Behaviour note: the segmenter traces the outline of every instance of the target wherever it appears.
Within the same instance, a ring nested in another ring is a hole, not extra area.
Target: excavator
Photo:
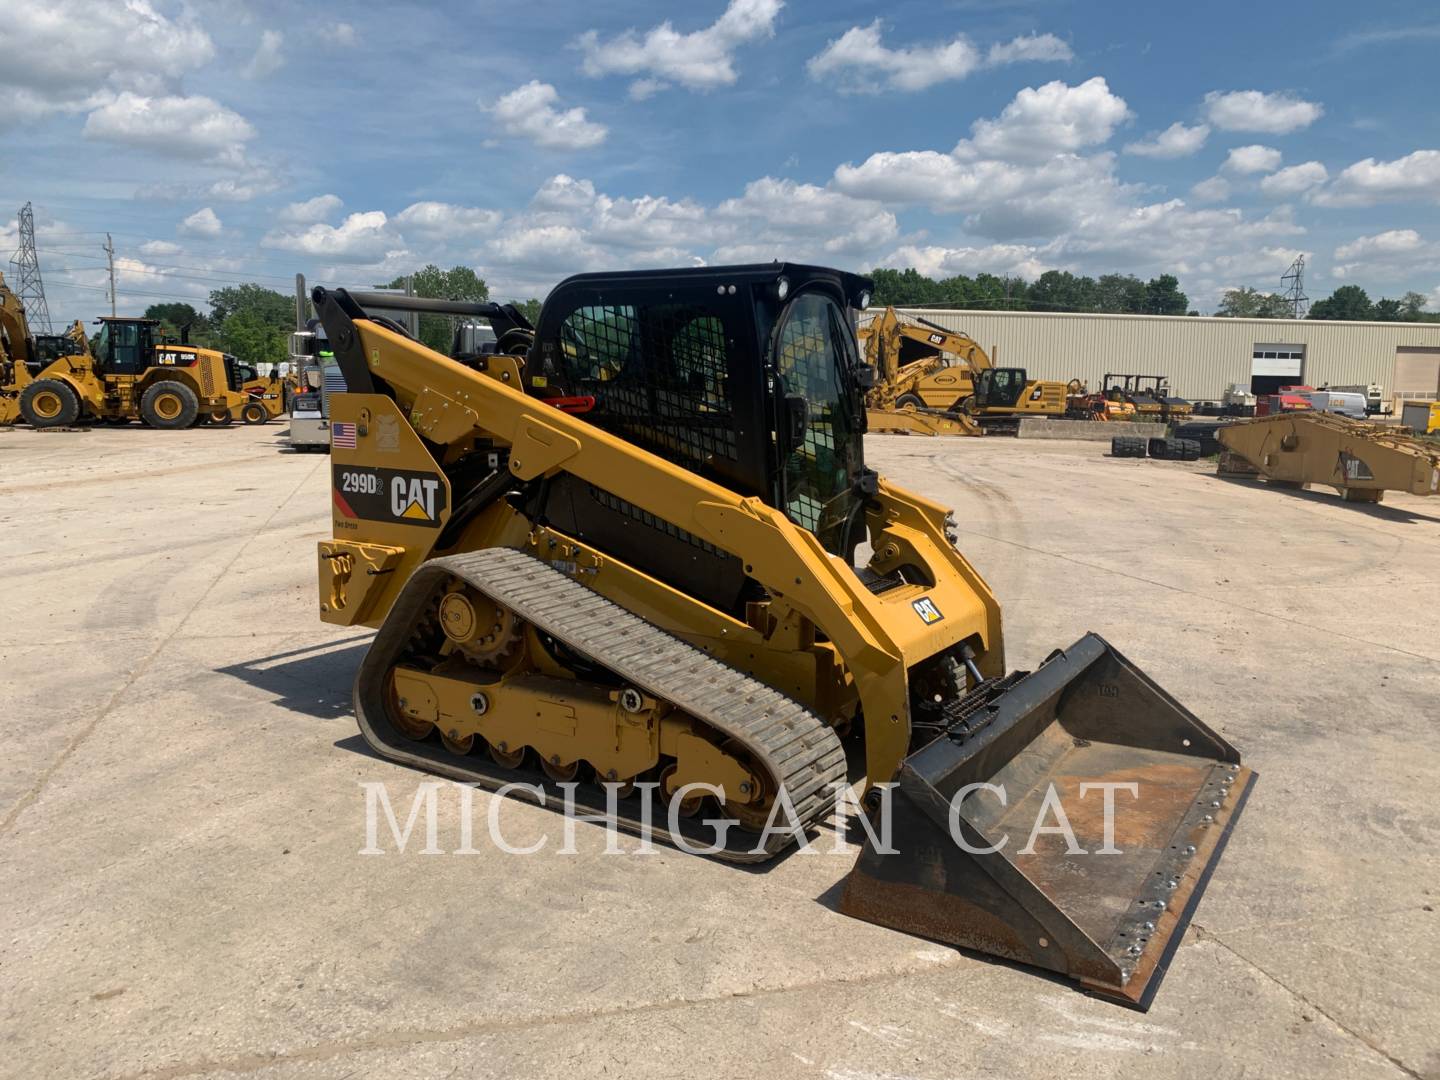
[[[1011,433],[1017,431],[1020,420],[1028,418],[1057,418],[1094,419],[1095,413],[1075,403],[1085,397],[1085,386],[1076,378],[1068,383],[1031,379],[1025,368],[1007,367],[992,367],[976,374],[973,393],[960,403],[960,407],[988,432]]]
[[[894,307],[888,307],[859,330],[858,336],[865,359],[875,372],[875,385],[866,393],[867,427],[869,431],[908,434],[977,436],[983,433],[977,423],[955,407],[973,391],[973,375],[992,366],[988,355],[972,338],[921,318],[902,317]]]
[[[873,288],[868,279],[827,268],[781,263],[576,275],[554,287],[532,327],[513,305],[421,301],[429,311],[489,321],[495,341],[458,359],[430,350],[376,310],[384,297],[316,286],[310,295],[347,387],[331,399],[333,538],[318,544],[318,616],[328,624],[376,628],[354,682],[360,733],[380,757],[443,777],[508,793],[518,784],[546,806],[603,816],[616,827],[731,863],[763,863],[806,843],[822,822],[859,805],[867,838],[844,884],[839,909],[855,918],[1058,973],[1130,1007],[1148,1008],[1255,780],[1236,749],[1093,632],[1029,670],[1008,669],[999,601],[953,541],[958,525],[947,508],[882,478],[864,462],[865,389],[874,379],[856,351],[855,323]]]

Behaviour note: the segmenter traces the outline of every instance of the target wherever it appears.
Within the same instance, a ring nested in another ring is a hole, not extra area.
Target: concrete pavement
[[[0,768],[0,1075],[18,1077],[755,1076],[851,1078],[997,1076],[1440,1077],[1440,957],[1436,721],[1440,690],[1440,501],[1393,496],[1376,508],[1215,478],[1203,465],[1109,459],[1097,444],[870,437],[870,462],[889,477],[957,508],[962,547],[1004,603],[1009,663],[1020,668],[1096,629],[1240,749],[1261,780],[1150,1014],[1135,1015],[1036,974],[840,917],[833,892],[854,857],[820,848],[754,873],[663,850],[648,856],[606,857],[602,829],[581,826],[573,855],[559,854],[559,817],[514,799],[501,808],[511,844],[551,837],[539,855],[519,859],[477,842],[477,855],[365,855],[364,783],[383,782],[402,815],[425,778],[366,754],[350,717],[349,684],[369,633],[325,627],[315,615],[313,542],[328,536],[328,459],[285,453],[275,425],[172,433],[128,428],[69,433],[0,432],[0,521],[10,565],[0,652],[10,750]],[[438,791],[438,846],[459,847],[459,797]]]

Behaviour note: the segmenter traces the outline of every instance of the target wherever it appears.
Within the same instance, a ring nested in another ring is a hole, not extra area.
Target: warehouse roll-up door
[[[1398,400],[1436,400],[1440,392],[1440,348],[1397,346],[1395,376],[1395,383],[1392,392]]]
[[[1251,392],[1260,395],[1273,394],[1282,386],[1304,384],[1305,345],[1289,343],[1255,343],[1252,352],[1252,363]]]

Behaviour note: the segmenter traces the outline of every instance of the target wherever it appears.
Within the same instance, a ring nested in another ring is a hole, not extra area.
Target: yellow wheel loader
[[[457,361],[430,350],[367,308],[374,295],[316,288],[311,297],[347,385],[331,399],[333,539],[318,545],[319,615],[328,623],[378,628],[354,682],[359,729],[381,757],[492,790],[523,782],[544,805],[606,815],[620,827],[734,862],[762,862],[801,842],[859,782],[869,838],[845,884],[841,910],[860,919],[1052,970],[1133,1005],[1149,1004],[1254,779],[1234,749],[1094,633],[1028,671],[1007,671],[999,603],[951,539],[946,508],[892,484],[864,465],[865,370],[857,353],[853,319],[870,282],[833,269],[780,264],[577,275],[552,290],[533,330],[512,305],[454,305],[456,314],[489,319],[494,349]]]
[[[10,364],[0,387],[0,420],[12,423],[18,418],[37,428],[64,426],[87,421],[126,423],[137,418],[153,428],[171,429],[186,428],[203,422],[226,423],[242,418],[251,398],[240,390],[233,357],[214,350],[157,341],[158,319],[103,317],[96,350],[92,352],[79,322],[69,332],[76,348],[33,372],[34,364]]]
[[[987,353],[971,338],[919,318],[909,321],[890,306],[858,331],[864,357],[875,372],[875,384],[866,392],[867,426],[869,431],[929,435],[981,435],[981,428],[956,406],[973,392],[973,375],[992,366]]]
[[[235,363],[236,376],[240,384],[240,390],[248,399],[241,408],[239,417],[245,424],[263,424],[286,413],[293,386],[290,381],[278,374],[273,368],[269,375],[261,375],[252,364]]]

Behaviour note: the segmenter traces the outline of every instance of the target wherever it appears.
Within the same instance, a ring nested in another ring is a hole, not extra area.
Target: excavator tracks
[[[724,830],[723,847],[706,853],[731,862],[759,862],[771,858],[795,841],[794,820],[807,829],[828,812],[846,775],[845,754],[835,731],[808,708],[640,618],[527,552],[497,548],[431,559],[414,572],[375,638],[356,677],[355,704],[361,732],[372,749],[389,760],[493,790],[517,781],[542,786],[547,792],[546,805],[563,805],[565,791],[538,772],[502,766],[480,755],[453,755],[435,738],[419,741],[407,738],[391,719],[388,674],[403,660],[419,629],[431,616],[438,594],[457,578],[596,665],[700,721],[723,740],[733,740],[747,751],[756,767],[766,771],[770,791],[784,790],[795,812],[793,821],[782,809],[768,834],[758,834],[735,827]],[[631,798],[615,800],[616,826],[636,834],[648,829],[654,839],[671,842],[664,805]],[[582,783],[574,788],[574,805],[588,814],[607,814],[607,793],[602,786]],[[681,820],[680,836],[694,846],[722,844],[717,831],[703,822]]]

